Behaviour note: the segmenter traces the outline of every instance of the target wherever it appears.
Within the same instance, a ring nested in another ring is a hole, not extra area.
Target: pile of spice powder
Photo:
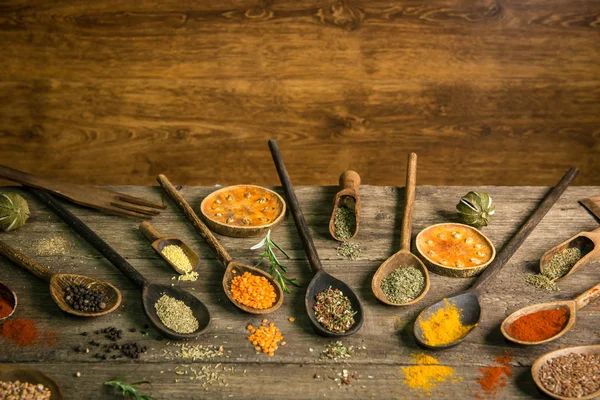
[[[539,342],[550,338],[556,335],[563,330],[567,323],[569,318],[569,310],[566,308],[556,308],[558,309],[544,310],[524,315],[519,318],[510,325],[507,330],[512,337],[518,340],[526,342]]]
[[[199,327],[199,323],[193,313],[192,309],[183,302],[167,295],[163,294],[161,298],[155,303],[155,308],[158,316],[163,324],[170,329],[176,332],[184,334],[195,332]]]
[[[0,335],[20,346],[30,346],[38,343],[40,334],[36,324],[32,321],[21,318],[16,318],[3,323],[0,327]]]
[[[356,313],[352,308],[351,302],[348,297],[344,295],[340,289],[334,289],[330,286],[328,289],[316,295],[316,301],[313,307],[317,321],[326,329],[331,332],[342,333],[351,328],[355,324],[354,316]]]
[[[419,296],[423,291],[425,287],[425,277],[421,270],[414,267],[408,267],[404,268],[398,268],[382,280],[381,285],[382,291],[390,302],[400,304],[410,302]]]
[[[337,207],[335,212],[334,221],[334,231],[337,237],[342,240],[345,240],[350,238],[354,235],[356,227],[356,216],[354,210],[347,207]]]
[[[441,383],[446,381],[454,375],[454,368],[447,366],[443,366],[439,365],[439,361],[433,357],[423,354],[412,355],[414,362],[418,365],[414,366],[403,367],[402,370],[404,373],[404,384],[417,391],[423,392],[427,395],[430,395],[432,389]],[[461,380],[461,378],[455,378],[452,382]]]
[[[445,306],[439,309],[428,318],[419,322],[422,331],[427,344],[431,346],[445,345],[454,342],[467,334],[472,329],[477,325],[462,325],[460,318],[460,311],[455,304],[453,304],[444,299]]]
[[[359,244],[349,241],[344,241],[340,246],[336,248],[336,251],[339,256],[344,257],[351,260],[355,260],[359,257],[362,252],[362,250]]]
[[[582,258],[582,251],[578,248],[566,248],[554,255],[544,266],[542,273],[538,274],[527,274],[525,278],[526,283],[541,289],[552,291],[556,291],[559,290],[555,280],[562,277],[569,272],[574,265]]]
[[[12,313],[13,309],[12,305],[5,299],[1,296],[0,297],[0,318],[5,318],[7,317]]]
[[[248,307],[259,309],[266,309],[272,307],[276,300],[276,293],[273,286],[265,277],[252,274],[248,272],[244,272],[241,276],[238,275],[233,278],[231,282],[231,292],[233,300]],[[235,274],[237,273],[234,269],[232,272]]]
[[[553,358],[547,361],[540,367],[539,374],[539,378],[543,387],[549,391],[561,397],[578,398],[589,395],[600,390],[600,354],[581,354],[574,353]]]
[[[261,351],[272,357],[278,348],[278,343],[284,339],[278,327],[275,326],[273,322],[268,323],[267,319],[263,319],[259,327],[255,328],[251,325],[247,325],[247,330],[251,332],[247,339],[254,345],[256,351]],[[285,346],[285,341],[280,344]]]
[[[494,397],[499,389],[507,385],[507,378],[513,375],[509,364],[512,360],[512,355],[504,354],[505,355],[500,355],[495,358],[495,366],[491,366],[480,368],[479,369],[483,376],[477,381],[484,392],[484,395],[476,394],[475,397],[479,399]]]

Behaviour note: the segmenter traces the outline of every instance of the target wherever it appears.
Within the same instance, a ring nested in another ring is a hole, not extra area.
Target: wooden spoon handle
[[[38,264],[33,260],[1,241],[0,242],[0,253],[14,263],[18,265],[44,281],[49,282],[54,273],[49,270],[49,269]]]
[[[341,191],[347,189],[351,190],[357,194],[358,192],[361,181],[359,174],[356,171],[348,170],[341,174],[339,181],[339,187]]]
[[[410,153],[408,158],[406,182],[405,193],[405,201],[404,214],[401,227],[401,250],[410,251],[412,224],[412,219],[416,187],[417,161],[417,155],[414,153]]]
[[[214,252],[219,260],[226,266],[232,261],[231,257],[218,241],[209,229],[200,219],[189,204],[171,183],[165,175],[160,174],[157,179],[159,183],[166,192],[171,198],[180,208],[196,230]]]
[[[30,188],[27,190],[64,221],[87,242],[103,255],[109,261],[134,283],[140,287],[143,287],[149,283],[141,274],[96,233],[78,218],[64,207],[61,203],[48,193],[37,189]]]
[[[502,268],[510,259],[541,220],[556,202],[569,185],[578,174],[578,168],[570,168],[558,183],[546,196],[515,234],[511,238],[492,262],[481,275],[469,291],[480,292],[484,287]]]
[[[139,228],[143,235],[152,243],[157,240],[163,237],[152,225],[149,221],[143,221],[139,226]]]
[[[285,192],[288,204],[306,253],[314,275],[322,269],[322,265],[320,260],[311,235],[297,198],[295,192],[278,146],[275,140],[271,139],[268,143],[279,177]]]
[[[581,309],[599,297],[600,297],[600,284],[598,284],[584,292],[580,295],[574,299],[576,306],[577,310]]]

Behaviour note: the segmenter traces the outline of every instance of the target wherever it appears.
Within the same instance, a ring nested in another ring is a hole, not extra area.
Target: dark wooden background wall
[[[199,185],[240,183],[278,184],[266,142],[277,137],[295,184],[335,184],[340,171],[352,167],[361,174],[365,183],[403,185],[407,151],[419,153],[419,183],[462,185],[547,185],[555,183],[570,165],[582,169],[577,184],[600,185],[600,0],[405,0],[298,1],[222,0],[216,1],[124,0],[3,0],[0,4],[0,163],[38,174],[92,184],[153,184],[158,173],[165,173],[176,183]]]

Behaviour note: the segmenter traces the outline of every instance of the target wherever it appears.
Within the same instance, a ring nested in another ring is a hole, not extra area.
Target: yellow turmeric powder
[[[412,356],[414,360],[418,365],[401,368],[405,375],[404,383],[413,389],[425,392],[428,396],[433,388],[454,375],[454,368],[446,366],[440,366],[438,360],[431,356],[423,354],[417,354]],[[462,380],[458,378],[452,381]]]
[[[477,325],[462,325],[460,318],[460,311],[455,304],[453,304],[444,299],[445,305],[434,313],[428,319],[418,322],[423,333],[427,345],[436,346],[449,344],[459,339],[465,335]]]

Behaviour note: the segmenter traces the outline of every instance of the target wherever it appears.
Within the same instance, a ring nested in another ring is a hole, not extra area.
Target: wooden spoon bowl
[[[579,397],[568,397],[560,396],[548,390],[542,383],[540,377],[540,372],[541,368],[545,363],[554,358],[563,356],[567,356],[571,354],[600,354],[600,345],[590,345],[586,346],[570,347],[553,351],[545,354],[538,358],[533,364],[531,368],[531,372],[534,382],[542,392],[553,398],[562,400],[581,399],[592,399],[600,395],[600,389],[585,396]]]
[[[582,232],[568,239],[544,253],[540,260],[540,270],[543,275],[545,269],[555,254],[561,253],[567,249],[572,248],[578,248],[581,252],[582,258],[573,265],[566,274],[556,280],[564,278],[574,273],[582,267],[600,256],[600,228],[599,228],[591,232]]]
[[[0,297],[8,303],[11,308],[11,312],[7,315],[3,317],[0,317],[0,321],[8,318],[13,315],[16,309],[18,302],[17,296],[15,292],[10,289],[6,284],[0,281]]]
[[[50,400],[61,400],[64,398],[62,389],[56,381],[47,375],[37,370],[29,368],[24,368],[7,364],[0,364],[0,381],[10,382],[15,381],[26,382],[32,384],[41,384],[50,390],[51,394]]]
[[[109,283],[104,281],[83,275],[69,274],[53,274],[50,280],[50,293],[55,303],[64,311],[70,314],[85,317],[97,317],[106,315],[118,308],[122,300],[122,296],[120,292],[116,287]],[[65,299],[65,294],[67,287],[74,285],[82,285],[88,289],[97,290],[102,290],[106,296],[106,308],[97,312],[87,312],[76,310],[69,305]]]
[[[163,254],[163,249],[168,246],[173,245],[180,247],[189,260],[192,266],[192,271],[196,270],[200,263],[200,257],[189,246],[179,239],[173,236],[163,236],[153,227],[149,221],[145,221],[140,224],[139,229],[143,234],[151,243],[151,247],[170,265],[173,270],[182,275],[187,274]]]
[[[360,198],[358,193],[361,180],[359,175],[355,171],[350,170],[343,172],[339,179],[339,183],[340,191],[335,196],[333,209],[329,224],[329,230],[331,235],[335,240],[342,241],[350,240],[355,237],[358,231],[360,220]],[[344,239],[340,238],[336,235],[335,222],[335,217],[337,209],[341,207],[345,207],[351,209],[354,213],[356,223],[352,235],[348,238]]]
[[[233,261],[231,261],[227,266],[222,282],[224,292],[233,304],[240,309],[246,312],[254,314],[268,314],[278,309],[281,305],[283,301],[283,292],[277,289],[279,286],[272,276],[264,271],[254,267]],[[275,301],[271,307],[264,309],[258,309],[246,306],[233,299],[233,296],[231,292],[231,282],[235,276],[240,276],[246,272],[266,278],[271,284],[275,290],[276,296]]]

